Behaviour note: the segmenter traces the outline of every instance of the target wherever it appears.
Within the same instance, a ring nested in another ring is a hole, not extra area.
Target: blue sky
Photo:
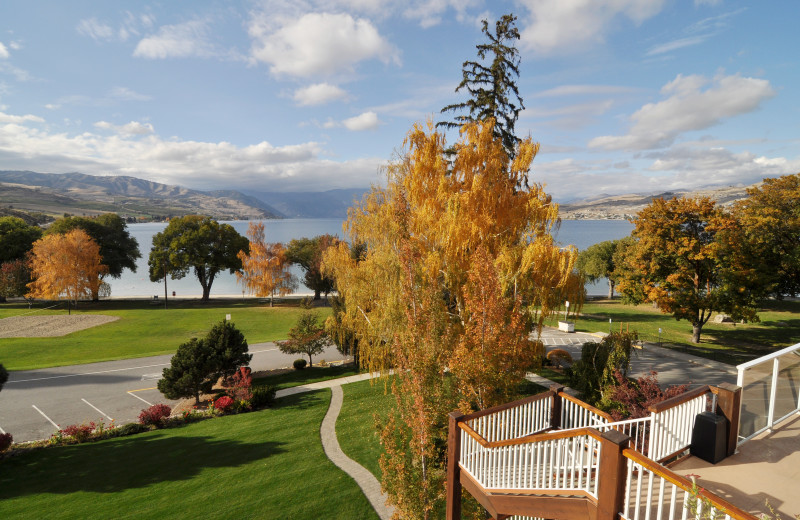
[[[341,0],[241,2],[201,1],[121,2],[4,0],[0,6],[0,168],[60,173],[74,171],[99,175],[128,175],[200,189],[307,191],[359,187],[382,182],[381,166],[401,151],[404,137],[414,123],[440,117],[441,107],[465,99],[453,91],[461,78],[461,63],[476,58],[475,45],[483,41],[479,21],[514,12],[520,32],[521,74],[518,85],[526,107],[517,124],[517,135],[530,135],[542,145],[531,176],[559,201],[598,195],[755,183],[763,178],[800,172],[800,65],[798,61],[800,1],[749,2],[725,0],[521,0],[512,2],[471,0]]]

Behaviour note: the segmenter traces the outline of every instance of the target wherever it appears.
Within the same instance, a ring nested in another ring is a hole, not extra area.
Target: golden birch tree
[[[265,239],[264,226],[261,222],[251,222],[248,227],[247,235],[250,241],[249,252],[239,251],[238,256],[242,263],[242,270],[236,272],[237,279],[250,293],[260,297],[270,296],[270,306],[273,306],[275,293],[282,296],[292,293],[297,287],[297,281],[290,271],[290,263],[286,253],[286,248],[280,243],[267,243]]]
[[[443,496],[446,414],[459,405],[464,412],[493,405],[511,397],[525,372],[537,363],[544,351],[541,342],[528,339],[540,331],[543,320],[563,304],[564,294],[576,295],[570,299],[579,309],[582,297],[577,276],[572,274],[576,251],[558,247],[550,233],[559,223],[557,206],[538,183],[522,188],[539,145],[528,138],[520,143],[512,160],[501,139],[493,134],[494,120],[464,125],[450,162],[443,135],[435,132],[431,124],[414,126],[406,140],[404,153],[387,168],[387,188],[375,188],[351,210],[344,228],[352,243],[365,244],[366,253],[356,260],[345,244],[327,250],[323,265],[335,278],[337,290],[348,304],[337,319],[355,335],[359,345],[361,365],[372,370],[396,369],[392,389],[398,404],[383,426],[383,485],[400,518],[428,518]]]
[[[90,298],[100,290],[102,283],[101,277],[107,272],[107,267],[101,263],[100,249],[98,244],[82,229],[77,228],[65,234],[47,235],[33,244],[30,259],[30,267],[33,280],[28,286],[29,292],[26,297],[33,298],[58,299],[65,297],[69,301],[77,301],[81,298]]]

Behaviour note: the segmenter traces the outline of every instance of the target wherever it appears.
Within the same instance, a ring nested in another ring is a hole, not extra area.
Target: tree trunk
[[[321,292],[319,289],[315,289],[314,296],[313,300],[320,300],[321,298]]]
[[[615,284],[611,279],[608,279],[609,290],[608,297],[609,299],[613,299],[614,294],[614,290]]]
[[[695,343],[699,343],[700,341],[700,336],[702,328],[702,324],[692,324],[692,342]]]
[[[312,357],[310,353],[308,354],[309,360],[309,366],[310,368],[313,367]]]

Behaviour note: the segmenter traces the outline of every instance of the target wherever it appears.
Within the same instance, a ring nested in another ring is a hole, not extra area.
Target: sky
[[[480,24],[513,12],[521,37],[517,44],[521,59],[518,87],[525,106],[516,125],[516,134],[542,143],[529,177],[559,201],[614,194],[752,184],[764,178],[800,172],[800,33],[796,29],[800,8],[798,0],[743,1],[725,0],[442,0],[148,1],[4,0],[0,5],[0,169],[132,176],[199,189],[237,189],[241,191],[315,191],[385,184],[384,166],[402,153],[404,138],[415,123],[445,120],[440,108],[467,98],[456,91],[464,60],[477,60],[475,45],[486,42]],[[459,137],[451,130],[448,143]]]

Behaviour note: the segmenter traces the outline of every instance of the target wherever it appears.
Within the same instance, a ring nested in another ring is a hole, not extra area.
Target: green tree
[[[585,343],[582,347],[580,360],[571,366],[570,386],[579,391],[583,400],[596,406],[618,382],[614,374],[618,372],[624,376],[628,374],[633,344],[637,339],[636,333],[619,332],[610,334],[602,339],[600,343],[594,342]]]
[[[314,300],[320,300],[323,292],[327,296],[334,289],[334,279],[324,274],[321,267],[323,254],[325,250],[339,243],[339,239],[329,234],[325,234],[310,238],[293,239],[289,244],[286,253],[289,261],[300,266],[304,272],[304,282],[306,286],[314,291]]]
[[[215,276],[226,269],[232,274],[243,266],[241,260],[238,256],[239,251],[248,250],[249,244],[247,238],[242,236],[229,224],[221,224],[212,218],[196,215],[190,215],[172,219],[164,231],[153,236],[153,245],[148,260],[150,281],[161,281],[167,274],[173,279],[182,279],[192,269],[203,289],[202,301],[208,301]]]
[[[608,297],[613,299],[615,284],[615,269],[616,267],[614,257],[617,248],[621,241],[619,240],[612,240],[598,243],[591,246],[579,253],[576,263],[577,270],[583,273],[589,283],[593,283],[603,278],[607,279],[609,287]]]
[[[288,333],[290,339],[277,342],[280,351],[287,354],[300,354],[307,355],[309,360],[309,366],[313,366],[312,356],[317,355],[323,352],[325,348],[331,344],[331,339],[325,330],[324,326],[320,323],[318,314],[307,308],[300,316],[296,324]]]
[[[23,259],[17,259],[0,264],[0,301],[4,301],[9,297],[16,297],[25,295],[28,291],[27,285],[31,282],[31,272],[27,261]]]
[[[107,213],[93,218],[72,216],[59,219],[54,222],[48,227],[46,234],[65,234],[75,229],[82,229],[99,245],[102,262],[109,270],[103,277],[119,278],[125,268],[136,273],[136,260],[141,257],[137,241],[129,233],[124,219],[113,213]],[[92,294],[93,299],[98,300],[99,294]]]
[[[194,338],[178,347],[176,354],[171,358],[170,367],[165,368],[157,385],[159,390],[169,399],[194,397],[197,404],[201,393],[208,393],[218,378],[233,375],[240,366],[247,366],[252,358],[248,351],[248,347],[243,335],[229,322],[224,320],[214,326],[205,337],[200,339]]]
[[[494,135],[501,140],[509,156],[513,158],[520,139],[513,133],[519,112],[525,108],[516,84],[519,73],[520,56],[514,42],[521,37],[515,25],[516,17],[511,14],[503,15],[496,23],[494,33],[490,32],[487,20],[482,20],[482,30],[489,42],[476,45],[479,61],[465,61],[462,66],[462,80],[456,88],[456,93],[465,88],[471,97],[466,101],[446,106],[440,112],[469,112],[454,116],[454,121],[437,122],[437,127],[458,128],[469,122],[477,122],[495,119]],[[486,62],[488,56],[491,62]]]
[[[8,216],[6,217],[0,217],[0,263],[6,262],[23,258],[32,248],[33,243],[40,239],[42,235],[42,229],[37,226],[29,225],[21,218]]]
[[[8,373],[7,371],[1,363],[0,366],[0,389],[1,391],[8,378]]]

